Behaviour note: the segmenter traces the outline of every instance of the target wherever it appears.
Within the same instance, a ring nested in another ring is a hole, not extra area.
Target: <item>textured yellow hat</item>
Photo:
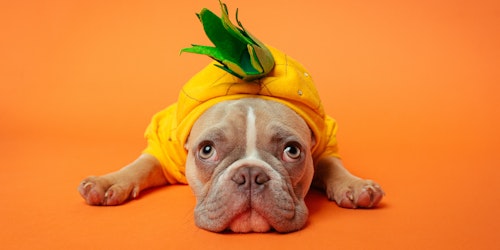
[[[245,81],[214,66],[217,63],[210,64],[189,80],[183,87],[178,99],[177,118],[180,127],[190,127],[202,113],[215,104],[222,101],[239,99],[247,97],[256,97],[273,100],[284,104],[292,109],[304,118],[316,137],[317,143],[323,136],[325,114],[317,91],[315,87],[311,76],[298,62],[281,52],[273,48],[269,47],[275,61],[275,65],[271,72],[264,77],[253,81]],[[186,140],[190,131],[178,130],[177,137],[182,141]]]

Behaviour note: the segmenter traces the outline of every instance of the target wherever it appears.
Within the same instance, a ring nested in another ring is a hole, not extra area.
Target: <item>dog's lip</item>
[[[244,209],[242,206],[240,212],[235,214],[230,220],[226,228],[234,232],[244,233],[249,232],[267,232],[273,229],[279,231],[289,231],[285,228],[279,226],[282,222],[292,220],[296,213],[295,205],[289,204],[285,207],[275,204],[271,208],[268,203],[252,202],[249,199],[247,205]],[[273,214],[273,212],[278,212],[277,214]]]
[[[252,208],[249,209],[235,216],[230,222],[228,228],[232,231],[237,233],[260,232],[266,232],[271,231],[272,227],[269,223],[266,217],[262,215]]]

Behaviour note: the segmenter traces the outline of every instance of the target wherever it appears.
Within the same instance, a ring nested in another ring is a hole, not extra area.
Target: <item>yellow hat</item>
[[[275,65],[273,69],[266,77],[252,81],[245,81],[219,68],[214,66],[215,62],[207,66],[189,80],[183,87],[179,95],[178,102],[155,115],[146,132],[146,136],[149,142],[148,148],[144,152],[154,155],[161,163],[165,170],[166,175],[171,183],[177,182],[186,183],[184,171],[187,152],[184,147],[192,127],[200,115],[215,104],[223,101],[239,99],[249,97],[255,97],[277,101],[289,107],[302,117],[310,127],[315,137],[316,143],[312,150],[313,158],[316,160],[325,155],[337,156],[336,125],[334,120],[325,114],[321,101],[310,74],[298,62],[276,49],[269,47],[275,60]]]
[[[310,74],[296,61],[280,51],[268,46],[275,60],[275,65],[272,71],[265,77],[251,82],[243,80],[218,68],[211,64],[206,67],[188,81],[183,87],[178,99],[177,118],[180,127],[191,127],[198,117],[205,111],[216,103],[228,100],[240,99],[246,97],[258,97],[277,101],[284,104],[292,109],[300,115],[307,123],[313,132],[317,141],[323,134],[325,116],[322,104]],[[189,131],[179,130],[176,137],[181,141],[185,141],[189,135]]]

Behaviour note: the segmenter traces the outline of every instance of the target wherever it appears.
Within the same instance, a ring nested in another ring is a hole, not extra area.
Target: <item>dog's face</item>
[[[304,199],[313,178],[314,167],[310,150],[314,143],[310,130],[304,120],[288,107],[276,102],[250,98],[219,103],[208,110],[197,120],[192,129],[186,147],[188,154],[186,172],[187,179],[196,197],[195,222],[199,227],[212,231],[220,232],[228,229],[235,232],[266,232],[273,228],[279,232],[287,232],[301,229],[307,221],[308,212]]]

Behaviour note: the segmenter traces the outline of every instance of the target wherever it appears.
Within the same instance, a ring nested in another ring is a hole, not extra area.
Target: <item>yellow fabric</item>
[[[156,114],[145,132],[145,136],[149,143],[143,153],[151,154],[157,158],[163,167],[165,175],[169,183],[186,183],[185,172],[185,165],[187,154],[184,145],[194,123],[201,114],[216,103],[223,101],[239,99],[247,97],[257,97],[280,102],[297,112],[307,123],[313,132],[317,143],[312,150],[313,157],[315,161],[325,156],[338,156],[336,133],[337,128],[335,120],[324,114],[324,110],[320,99],[311,77],[303,67],[297,62],[283,53],[269,46],[275,60],[275,66],[271,73],[264,78],[250,82],[244,81],[210,64],[197,74],[185,84],[181,91],[177,102]]]

